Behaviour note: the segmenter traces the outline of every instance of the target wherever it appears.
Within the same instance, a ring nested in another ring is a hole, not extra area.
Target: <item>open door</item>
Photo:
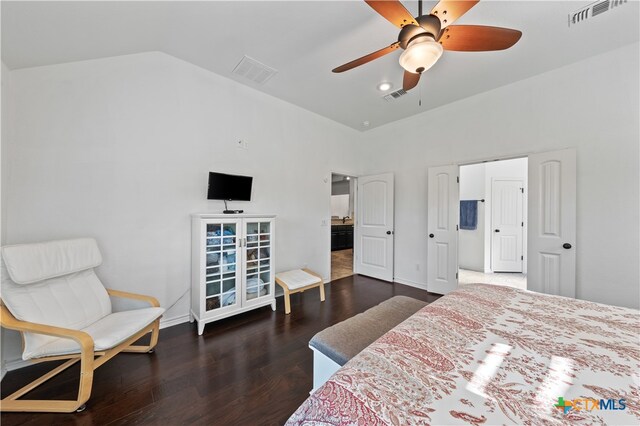
[[[458,165],[428,168],[428,231],[427,290],[434,293],[443,294],[449,293],[457,288],[458,281],[457,277],[458,265],[457,259],[458,227],[459,214]]]
[[[365,275],[387,281],[393,281],[394,227],[394,177],[391,173],[371,176],[358,177],[357,204],[356,212],[355,273]]]
[[[575,298],[576,232],[576,149],[563,150],[529,155],[529,221],[528,254],[529,259],[528,274],[528,289],[538,292]]]

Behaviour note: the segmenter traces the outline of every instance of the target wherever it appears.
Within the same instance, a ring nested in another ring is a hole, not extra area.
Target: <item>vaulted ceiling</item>
[[[423,75],[420,85],[408,94],[391,102],[384,101],[376,86],[384,80],[393,83],[392,91],[402,87],[402,69],[398,63],[399,52],[394,52],[380,59],[342,74],[332,74],[334,67],[388,45],[397,39],[398,30],[362,1],[332,1],[92,2],[2,2],[2,60],[11,69],[16,69],[151,51],[164,52],[359,130],[375,127],[587,58],[639,40],[640,24],[639,1],[630,1],[573,25],[569,25],[569,15],[592,2],[587,1],[482,1],[455,23],[500,26],[523,31],[522,39],[508,51],[473,53],[446,51],[440,61]],[[275,76],[262,85],[232,74],[232,70],[245,54],[279,71]],[[408,10],[417,16],[417,2],[403,1]],[[423,10],[429,11],[437,2],[426,1]]]

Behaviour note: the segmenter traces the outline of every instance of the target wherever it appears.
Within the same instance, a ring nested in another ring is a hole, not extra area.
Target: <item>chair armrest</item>
[[[151,296],[143,295],[127,292],[121,291],[119,290],[107,289],[108,294],[111,296],[130,299],[144,301],[149,303],[153,307],[159,307],[160,305],[157,299]]]
[[[23,332],[29,332],[65,338],[72,339],[79,343],[83,352],[94,352],[94,342],[91,336],[87,333],[82,331],[53,326],[25,321],[19,320],[13,316],[13,315],[4,305],[0,305],[0,325],[5,328]]]

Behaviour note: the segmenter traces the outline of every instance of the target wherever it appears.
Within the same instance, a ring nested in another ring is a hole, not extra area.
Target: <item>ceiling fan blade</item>
[[[439,40],[445,50],[454,51],[492,51],[508,49],[512,46],[521,38],[522,34],[520,31],[506,28],[474,25],[453,25],[444,29]]]
[[[421,75],[421,74],[416,73],[412,73],[408,71],[404,70],[403,83],[403,90],[408,91],[414,88],[418,83],[420,79]]]
[[[399,42],[395,42],[389,46],[379,50],[347,63],[336,68],[331,71],[335,73],[340,73],[346,71],[364,64],[383,56],[399,48]]]
[[[431,10],[430,14],[437,16],[441,20],[442,28],[444,28],[451,24],[463,15],[480,1],[478,0],[442,0]]]
[[[414,18],[402,4],[397,0],[365,0],[366,3],[382,16],[393,24],[400,28],[404,27],[406,25],[411,24],[418,25]]]

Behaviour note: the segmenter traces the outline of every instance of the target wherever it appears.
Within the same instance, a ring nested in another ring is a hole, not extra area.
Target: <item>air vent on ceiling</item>
[[[400,90],[395,91],[383,96],[383,99],[388,102],[394,101],[402,96],[406,95],[407,93],[408,92],[403,89],[398,89]]]
[[[587,20],[619,6],[627,2],[629,0],[600,0],[589,4],[573,12],[568,15],[568,25],[571,26]]]
[[[256,60],[245,55],[232,71],[235,74],[246,78],[258,84],[263,84],[276,74],[277,70],[266,65]]]

